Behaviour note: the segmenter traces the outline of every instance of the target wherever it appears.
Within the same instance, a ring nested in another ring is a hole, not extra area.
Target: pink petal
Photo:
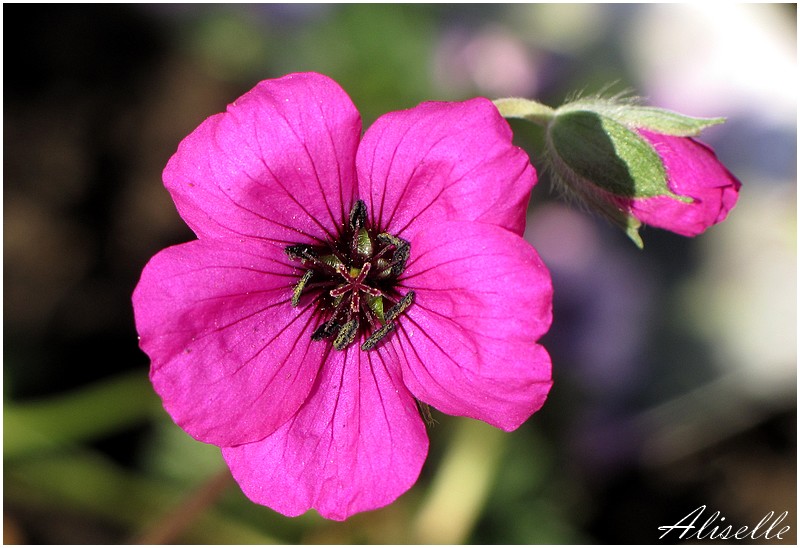
[[[685,203],[665,196],[633,201],[630,207],[633,215],[646,224],[666,229],[687,236],[696,236],[711,226],[724,220],[737,201],[741,184],[724,166],[717,158],[712,149],[694,139],[670,136],[640,130],[641,134],[653,145],[663,160],[667,172],[669,188],[676,194],[693,198],[695,202]]]
[[[314,507],[325,518],[342,520],[357,512],[375,509],[387,505],[411,487],[417,479],[427,453],[428,442],[425,429],[414,401],[400,380],[396,364],[382,359],[378,353],[360,351],[356,345],[342,352],[331,352],[312,394],[296,416],[272,435],[261,441],[222,449],[223,455],[245,494],[255,502],[268,506],[286,515],[296,516]]]
[[[297,309],[291,308],[292,285],[299,277],[280,246],[255,240],[205,239],[165,249],[148,262],[133,296],[134,313],[141,347],[151,358],[151,380],[166,409],[178,425],[199,440],[218,445],[229,445],[257,440],[269,435],[295,413],[310,391],[318,370],[325,358],[326,345],[311,342],[310,335],[316,325],[311,319],[312,307],[302,301]]]
[[[361,129],[360,116],[348,96],[333,80],[319,74],[307,73],[289,75],[280,79],[263,81],[228,107],[227,112],[210,117],[182,142],[165,169],[163,177],[181,215],[198,236],[247,235],[268,238],[288,244],[324,238],[337,232],[336,226],[348,212],[355,195],[355,156]]]
[[[419,232],[411,242],[411,258],[401,284],[416,293],[414,302],[400,318],[398,331],[390,340],[400,359],[405,384],[417,398],[446,413],[479,419],[506,430],[513,430],[543,405],[551,385],[551,363],[547,352],[535,342],[547,331],[551,322],[552,289],[549,273],[532,247],[519,236],[493,225],[464,222],[446,222]]]
[[[382,228],[390,233],[409,239],[423,226],[443,220],[478,220],[499,225],[522,235],[530,191],[536,181],[536,174],[525,152],[511,144],[511,129],[488,99],[477,98],[461,103],[424,103],[410,110],[389,113],[378,119],[366,132],[357,155],[359,195],[367,204],[370,215]]]

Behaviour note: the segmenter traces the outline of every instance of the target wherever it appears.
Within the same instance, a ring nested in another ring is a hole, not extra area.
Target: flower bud
[[[584,202],[591,208],[620,226],[639,247],[643,246],[638,230],[642,222],[687,236],[697,236],[710,226],[724,220],[736,202],[741,184],[719,161],[711,149],[693,138],[707,127],[722,123],[722,118],[704,119],[691,117],[662,109],[600,99],[582,99],[554,109],[535,101],[519,98],[506,98],[493,101],[504,117],[525,119],[546,128],[546,140],[552,172],[568,194]]]
[[[662,109],[597,100],[571,102],[555,110],[546,125],[546,141],[552,169],[566,190],[621,227],[638,246],[643,247],[637,228],[643,223],[669,230],[685,236],[694,236],[724,219],[735,204],[741,184],[719,161],[710,148],[692,138],[704,128],[724,122],[722,118],[710,119],[693,118]]]

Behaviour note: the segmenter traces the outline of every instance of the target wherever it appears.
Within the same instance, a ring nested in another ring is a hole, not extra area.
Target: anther
[[[391,273],[396,277],[400,275],[405,269],[407,260],[410,254],[410,245],[404,241],[403,244],[395,249],[392,259]]]
[[[387,323],[377,330],[361,345],[361,349],[364,351],[372,350],[375,346],[391,332],[395,329],[395,323]]]
[[[385,318],[386,322],[390,322],[400,315],[403,312],[412,304],[415,296],[415,291],[409,291],[402,299],[390,308],[385,314]]]
[[[404,240],[388,233],[384,232],[377,235],[376,238],[381,242],[387,245],[392,245],[396,247],[400,247],[404,243],[409,243]]]
[[[312,261],[316,259],[317,254],[312,247],[306,244],[295,244],[297,245],[292,245],[285,248],[285,252],[292,260],[308,260]]]
[[[386,233],[380,233],[375,237],[378,241],[386,245],[390,245],[395,247],[390,264],[391,265],[390,274],[397,277],[405,270],[406,264],[410,254],[410,245],[408,241],[393,235]]]
[[[349,218],[350,228],[354,231],[358,231],[359,228],[365,226],[367,218],[367,211],[366,206],[363,200],[357,200],[352,207]]]
[[[307,270],[294,287],[292,299],[291,304],[293,308],[298,306],[302,291],[303,291],[306,285],[310,280],[314,273],[313,270]]]
[[[334,348],[341,351],[351,344],[355,340],[358,330],[359,325],[358,320],[354,318],[343,325],[340,330],[333,343]]]
[[[322,324],[312,333],[311,338],[312,340],[317,341],[328,338],[334,335],[342,327],[340,324],[336,323],[335,319],[332,319]]]

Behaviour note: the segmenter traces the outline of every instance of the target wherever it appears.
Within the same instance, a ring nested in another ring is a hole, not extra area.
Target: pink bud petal
[[[711,148],[691,138],[670,136],[639,130],[640,134],[652,144],[664,163],[670,188],[675,194],[692,198],[693,203],[687,203],[668,197],[657,197],[630,201],[630,212],[644,223],[672,231],[685,236],[695,236],[703,232],[709,227],[724,220],[736,203],[741,184],[718,159]]]

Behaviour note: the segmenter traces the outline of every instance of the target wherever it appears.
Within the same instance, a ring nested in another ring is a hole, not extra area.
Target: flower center
[[[366,205],[359,199],[354,205],[338,239],[321,246],[302,244],[289,246],[285,250],[290,258],[300,262],[306,270],[293,288],[292,307],[298,306],[302,297],[313,296],[316,312],[322,321],[311,336],[312,340],[333,339],[334,348],[341,351],[351,345],[362,332],[372,332],[360,348],[365,351],[371,350],[396,328],[396,320],[414,301],[414,291],[401,295],[396,288],[398,278],[405,269],[411,248],[407,241],[369,226]]]

